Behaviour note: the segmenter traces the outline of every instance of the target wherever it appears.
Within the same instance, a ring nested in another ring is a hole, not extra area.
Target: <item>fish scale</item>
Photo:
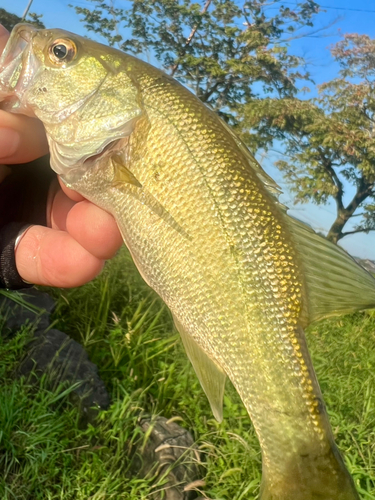
[[[256,177],[250,178],[248,167],[216,124],[205,120],[204,134],[199,134],[201,116],[195,113],[195,101],[175,99],[169,93],[165,100],[165,86],[161,82],[141,89],[145,108],[152,126],[147,137],[147,150],[143,152],[141,165],[131,164],[130,169],[148,190],[147,176],[143,182],[143,164],[153,163],[159,155],[172,160],[165,163],[164,183],[170,187],[163,193],[156,191],[162,204],[171,212],[193,239],[189,244],[167,226],[165,235],[159,230],[149,238],[164,254],[166,246],[172,248],[167,258],[172,257],[174,267],[182,280],[170,275],[172,262],[164,263],[161,257],[154,259],[149,256],[150,249],[136,243],[147,234],[147,217],[137,217],[137,235],[125,238],[137,262],[150,262],[151,270],[138,263],[147,281],[161,296],[193,337],[205,347],[224,369],[234,383],[250,415],[259,435],[270,436],[263,438],[263,457],[274,472],[277,466],[275,459],[285,461],[285,445],[291,446],[292,438],[277,440],[277,432],[288,435],[289,423],[279,418],[283,409],[297,406],[300,413],[311,415],[312,421],[317,419],[314,393],[304,358],[295,356],[293,368],[281,383],[279,379],[280,371],[275,364],[276,360],[284,361],[282,354],[288,341],[300,348],[300,341],[295,333],[300,307],[302,283],[297,277],[299,271],[288,256],[294,253],[280,222],[275,217],[267,194]],[[278,406],[276,396],[289,389],[290,394],[279,402],[277,424],[268,427],[264,417],[265,411]],[[232,323],[211,321],[208,329],[190,318],[200,319],[212,309],[223,318],[232,317]],[[169,191],[181,191],[181,198],[197,200],[193,211],[183,203],[171,207]],[[321,432],[321,425],[311,425],[308,433],[305,420],[298,440],[308,442]],[[187,248],[196,254],[195,242],[207,237],[207,251],[200,245],[197,260],[190,266]],[[266,408],[261,404],[266,388],[263,380],[268,377],[273,383]],[[128,232],[133,219],[130,213],[123,222],[117,215],[119,226]],[[161,137],[171,136],[175,130],[179,140],[168,142],[160,152]],[[249,299],[246,290],[258,289],[255,304],[248,308]],[[220,222],[213,227],[207,224],[214,206]],[[155,260],[160,272],[172,287],[171,292],[155,273]],[[203,174],[200,193],[196,193],[196,173]],[[255,357],[252,343],[257,343],[265,347]],[[204,282],[195,280],[198,266],[203,270]],[[202,342],[201,337],[214,338],[215,346]],[[232,249],[238,242],[241,250],[242,260]],[[244,311],[235,324],[233,310]],[[223,250],[216,259],[212,254],[212,248]],[[232,270],[229,277],[223,276],[223,266]],[[248,244],[244,243],[241,233],[249,233]],[[174,117],[166,122],[164,118],[166,110]],[[248,384],[249,374],[255,370],[254,381]],[[212,301],[214,295],[219,296],[213,308]],[[191,308],[191,302],[196,302],[197,312]],[[193,135],[190,125],[192,121],[196,124]],[[289,321],[285,321],[285,310],[289,311]],[[202,157],[207,150],[208,155],[202,164]],[[223,279],[231,286],[222,287]],[[176,150],[182,149],[175,161]],[[193,276],[189,277],[188,268],[194,272]],[[294,417],[292,423],[294,433],[296,424]],[[186,288],[193,292],[186,297]],[[243,352],[239,363],[238,350]],[[233,269],[237,269],[237,276],[233,277]],[[241,181],[242,193],[237,192]],[[222,304],[230,304],[226,311]],[[179,297],[179,305],[175,301],[175,296]],[[181,213],[177,207],[186,208]],[[262,392],[259,402],[258,389]],[[208,278],[207,271],[213,274]],[[262,372],[257,369],[261,364]]]
[[[147,134],[147,144],[140,154],[132,154],[132,141],[130,137],[130,157],[137,157],[139,161],[130,161],[128,167],[145,188],[151,192],[184,229],[191,239],[187,240],[149,211],[147,206],[140,207],[133,198],[125,199],[123,193],[112,193],[104,202],[103,190],[89,186],[85,178],[74,187],[98,204],[105,207],[114,214],[127,244],[144,278],[160,295],[187,331],[224,370],[235,385],[251,417],[262,446],[264,478],[275,477],[274,483],[270,478],[268,486],[284,495],[285,483],[290,481],[289,460],[305,449],[324,455],[330,448],[326,418],[319,411],[320,392],[307,367],[311,363],[303,340],[297,333],[297,320],[301,309],[302,279],[293,258],[294,252],[281,213],[274,208],[268,194],[211,112],[207,112],[202,126],[202,110],[184,89],[178,88],[184,99],[177,96],[168,80],[157,74],[154,83],[147,74],[145,89],[141,74],[128,65],[128,73],[138,82],[150,127]],[[163,157],[163,164],[158,170],[161,180],[148,184],[149,170],[144,167],[155,164]],[[293,362],[286,371],[283,353],[286,345],[292,346]],[[331,473],[334,469],[329,459],[325,465]],[[193,206],[185,204],[183,200],[194,200]],[[248,234],[247,242],[243,238],[243,232]],[[300,499],[309,499],[304,492]]]
[[[303,329],[311,321],[331,315],[375,306],[375,281],[344,252],[288,216],[275,197],[279,190],[225,123],[185,88],[159,70],[131,56],[60,30],[40,30],[21,24],[13,32],[0,62],[0,97],[6,110],[33,114],[43,121],[51,149],[51,165],[67,185],[112,214],[142,276],[170,308],[190,359],[208,397],[216,418],[222,418],[222,404],[225,376],[229,377],[239,394],[251,418],[261,445],[263,473],[260,500],[358,500],[353,482],[336,447],[307,347]],[[60,61],[54,55],[53,46],[64,43],[71,59]]]

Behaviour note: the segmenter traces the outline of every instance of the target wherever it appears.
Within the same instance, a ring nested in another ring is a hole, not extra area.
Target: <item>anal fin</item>
[[[186,332],[184,328],[178,320],[174,318],[176,327],[180,334],[186,351],[196,373],[202,387],[208,399],[214,416],[217,421],[221,422],[223,418],[223,400],[225,387],[226,375],[223,371],[204,351],[190,335]]]

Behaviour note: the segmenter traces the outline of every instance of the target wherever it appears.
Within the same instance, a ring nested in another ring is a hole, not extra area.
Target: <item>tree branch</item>
[[[202,102],[206,102],[217,89],[218,87],[224,80],[221,80],[220,82],[219,78],[211,87],[210,89],[206,91],[203,95],[199,96],[199,97]]]
[[[184,54],[185,56],[186,49],[191,42],[198,28],[198,25],[195,25],[192,30],[185,43],[185,45],[182,51],[179,56],[178,60],[172,68],[171,72],[171,76],[174,76],[175,73],[178,68],[179,62],[179,61]],[[201,14],[203,14],[207,11],[212,0],[206,0],[206,2],[201,12]]]
[[[367,119],[373,123],[375,123],[374,117],[373,119],[367,112],[368,108],[366,106],[362,106],[361,111],[362,113]]]
[[[341,237],[340,239],[344,237],[352,234],[361,233],[368,233],[375,230],[375,228],[370,228],[364,229],[366,228],[360,228],[355,230],[341,233]]]
[[[343,201],[343,185],[336,172],[332,167],[332,162],[326,158],[322,150],[318,147],[318,151],[321,158],[321,163],[323,167],[330,177],[332,181],[337,188],[337,192],[333,196],[336,202],[337,207],[339,211],[344,208]]]
[[[369,196],[373,193],[374,183],[369,183],[362,177],[360,177],[358,185],[357,190],[351,202],[347,206],[345,210],[352,215],[361,203]]]

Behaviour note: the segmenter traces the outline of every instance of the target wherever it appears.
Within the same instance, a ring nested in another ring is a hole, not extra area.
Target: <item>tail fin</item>
[[[319,456],[301,455],[292,463],[287,468],[287,474],[284,476],[277,476],[271,469],[263,471],[263,475],[259,500],[360,500],[355,488],[354,483],[344,464],[341,456],[335,444],[333,442],[328,452],[325,456]]]
[[[307,292],[307,308],[302,319],[304,326],[312,322],[326,317],[350,313],[356,311],[375,307],[375,278],[363,268],[343,249],[317,234],[310,228],[301,222],[288,216],[287,221],[296,245],[299,259],[303,268]]]

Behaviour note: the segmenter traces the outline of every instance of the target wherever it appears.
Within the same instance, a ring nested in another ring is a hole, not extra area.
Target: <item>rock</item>
[[[47,374],[51,388],[56,387],[60,384],[65,382],[71,385],[79,382],[78,386],[73,389],[70,395],[73,402],[79,406],[83,423],[93,422],[99,410],[109,408],[110,398],[104,384],[99,376],[97,367],[89,359],[87,354],[81,345],[59,330],[51,329],[31,342],[28,354],[21,364],[18,371],[19,375],[27,376],[33,373],[37,374]]]
[[[31,309],[4,297],[0,297],[0,307],[5,316],[4,320],[6,334],[12,335],[26,323],[35,325],[33,338],[29,345],[28,352],[18,369],[17,375],[31,377],[46,374],[49,384],[52,389],[63,383],[71,386],[79,382],[69,395],[72,401],[78,405],[81,412],[81,423],[94,422],[99,410],[109,408],[110,398],[94,364],[90,362],[87,354],[81,345],[57,329],[50,329],[50,316],[56,306],[54,300],[47,294],[34,289],[26,289],[21,297],[35,308]],[[173,421],[162,417],[158,417],[151,420],[144,418],[140,421],[140,427],[147,436],[147,442],[142,441],[134,452],[132,473],[144,478],[155,477],[155,492],[151,495],[150,500],[198,500],[196,489],[205,485],[200,478],[199,471],[200,456],[191,434]]]
[[[15,299],[19,297],[29,304],[31,307],[17,303],[16,301],[4,296],[0,296],[0,306],[4,319],[4,327],[6,334],[10,335],[17,331],[23,326],[28,323],[35,325],[35,335],[42,333],[50,325],[50,316],[55,307],[55,301],[48,294],[35,289],[26,289],[21,291],[15,295]]]
[[[194,487],[201,487],[205,484],[199,478],[199,468],[200,456],[191,434],[176,423],[163,417],[158,417],[154,419],[141,419],[140,425],[143,432],[148,434],[147,441],[140,443],[135,453],[132,470],[140,477],[147,478],[155,476],[156,490],[164,489],[162,492],[156,492],[151,496],[152,500],[193,500],[197,495]],[[162,487],[157,484],[158,480],[166,474]]]
[[[79,407],[81,414],[81,423],[93,422],[99,410],[108,408],[111,399],[102,381],[99,376],[97,367],[91,362],[82,346],[64,333],[56,329],[50,329],[50,317],[55,307],[55,302],[48,294],[35,289],[26,289],[22,291],[21,297],[29,306],[20,304],[9,298],[0,296],[0,307],[4,315],[4,323],[3,334],[11,336],[23,326],[28,323],[34,325],[33,338],[29,345],[26,357],[21,363],[16,374],[27,376],[47,374],[50,387],[53,388],[62,383],[72,385],[79,382],[78,386],[73,389],[70,395],[71,401]]]

